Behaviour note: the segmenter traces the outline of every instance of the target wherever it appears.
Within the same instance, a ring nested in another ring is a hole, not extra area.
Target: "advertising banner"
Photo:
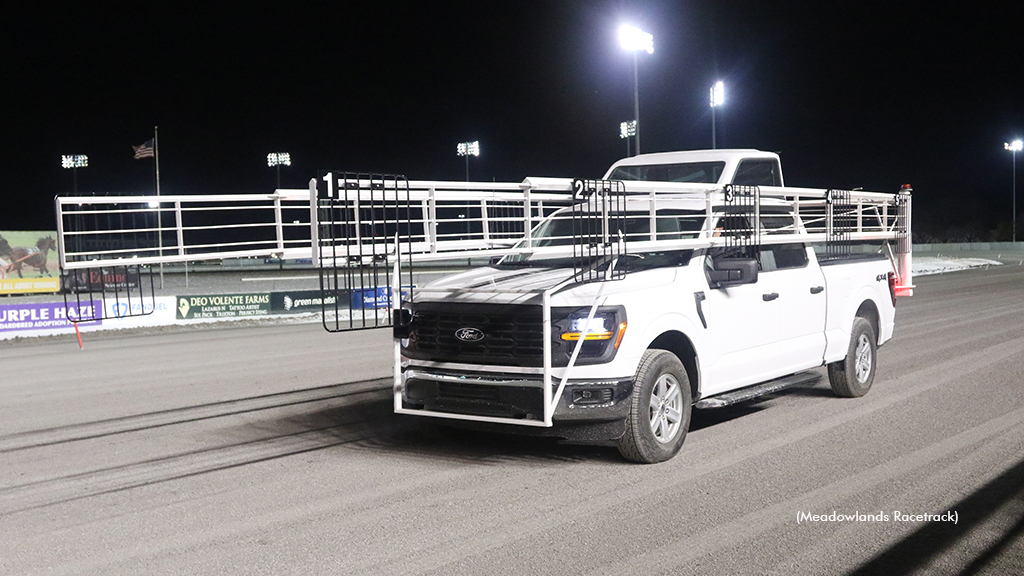
[[[166,325],[174,323],[176,301],[175,297],[158,297],[151,299],[147,298],[127,300],[109,298],[104,301],[106,317],[111,319],[106,322],[108,327],[119,328]]]
[[[0,231],[0,294],[56,293],[60,290],[57,256],[56,231]]]
[[[285,292],[271,292],[271,310],[274,314],[319,313],[324,305],[333,308],[339,298],[348,298],[348,292],[339,292],[327,293],[325,298],[325,292],[318,290],[298,290]]]
[[[0,332],[59,329],[73,327],[73,323],[67,319],[68,313],[64,302],[48,302],[46,303],[31,303],[7,305],[0,305]],[[102,306],[102,301],[94,300],[87,304],[83,305],[79,308],[72,304],[70,308],[71,317],[93,318],[95,308]],[[102,321],[89,321],[87,325],[94,326],[101,325]]]
[[[352,292],[350,302],[352,310],[364,309],[388,308],[391,296],[391,287],[379,287],[375,289],[357,290]],[[401,294],[402,298],[406,297],[409,286],[403,286]]]
[[[37,303],[21,305],[0,306],[0,340],[9,338],[69,334],[74,334],[74,325],[67,320],[64,301],[48,303]],[[105,320],[83,322],[79,323],[79,328],[82,333],[91,331],[169,325],[174,323],[176,299],[172,296],[154,298],[143,303],[135,300],[130,303],[123,300],[109,299],[103,302]],[[93,318],[93,308],[101,305],[100,299],[81,307],[82,318]],[[138,314],[144,309],[148,313],[144,315],[128,315],[129,311],[133,314]],[[78,310],[72,302],[72,315],[77,314]]]
[[[267,316],[271,313],[270,293],[246,293],[242,294],[225,294],[177,296],[176,313],[176,320],[198,320],[202,319],[211,320],[227,318],[237,318]]]
[[[23,294],[46,293],[56,293],[60,291],[60,280],[58,277],[40,278],[24,278],[22,279],[9,277],[4,279],[0,279],[0,294]]]
[[[69,290],[87,290],[96,292],[125,290],[139,287],[139,274],[138,267],[118,266],[101,269],[77,270],[69,272],[66,279],[66,285]]]

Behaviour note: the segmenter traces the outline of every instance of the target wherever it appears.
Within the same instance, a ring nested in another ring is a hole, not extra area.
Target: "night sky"
[[[905,182],[914,185],[917,240],[989,240],[1009,232],[1011,204],[1011,157],[1002,143],[1024,136],[1024,3],[762,2],[718,0],[666,2],[586,1],[507,2],[247,3],[232,6],[178,3],[26,3],[0,17],[4,105],[0,139],[0,230],[54,229],[52,196],[70,194],[73,175],[60,167],[61,154],[88,154],[89,166],[78,171],[79,193],[154,193],[153,160],[133,160],[131,146],[144,143],[158,125],[162,193],[259,193],[273,190],[276,173],[265,165],[267,152],[289,151],[294,164],[282,170],[282,186],[301,188],[323,168],[404,174],[411,179],[464,179],[465,164],[454,152],[458,141],[480,140],[481,156],[470,160],[471,180],[519,181],[528,176],[598,177],[627,151],[617,126],[632,117],[632,55],[619,48],[616,28],[625,21],[654,34],[655,53],[639,55],[642,152],[708,148],[711,142],[710,85],[723,79],[728,103],[717,114],[719,146],[780,151],[788,185],[895,191]]]

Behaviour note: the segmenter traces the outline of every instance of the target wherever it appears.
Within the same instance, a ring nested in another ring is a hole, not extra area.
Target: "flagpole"
[[[158,126],[154,126],[154,148],[155,164],[156,186],[156,193],[158,200],[157,214],[158,224],[158,235],[159,255],[162,259],[163,254],[162,231],[162,207],[159,200],[160,194],[160,179],[159,156],[158,133]],[[160,285],[162,291],[164,288],[164,269],[162,261],[160,264]]]

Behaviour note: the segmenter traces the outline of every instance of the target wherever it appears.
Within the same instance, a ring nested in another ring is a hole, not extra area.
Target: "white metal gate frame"
[[[311,258],[318,266],[325,264],[318,251],[317,180],[311,178],[308,190],[279,190],[272,194],[214,195],[115,196],[57,198],[58,250],[62,269],[69,270],[128,265],[146,265],[246,257]],[[527,253],[552,256],[572,254],[573,246],[533,246],[530,241],[534,223],[542,220],[553,204],[564,205],[573,192],[573,179],[530,178],[520,183],[480,183],[409,181],[412,202],[417,203],[423,232],[417,242],[396,241],[392,248],[380,248],[393,266],[388,313],[401,306],[400,259],[403,245],[408,247],[410,262],[434,262]],[[631,251],[695,249],[726,245],[729,238],[717,236],[713,225],[716,207],[726,203],[727,189],[715,186],[653,182],[623,182],[633,207],[645,201],[649,207],[650,239],[630,243]],[[762,242],[783,243],[829,242],[835,234],[836,213],[828,190],[785,187],[760,187],[753,215]],[[912,295],[910,228],[911,220],[911,197],[909,189],[896,194],[850,191],[842,216],[857,222],[843,237],[851,241],[883,240],[896,242],[897,293],[902,296]],[[578,339],[568,365],[556,376],[551,357],[551,296],[575,282],[571,278],[553,287],[529,292],[541,296],[544,338],[543,365],[544,412],[542,421],[406,409],[401,404],[402,385],[400,340],[394,344],[394,400],[396,412],[486,422],[551,427],[554,413],[585,338]],[[702,198],[706,207],[703,229],[692,238],[666,240],[658,238],[656,209],[659,199]],[[465,240],[446,240],[439,237],[437,211],[440,202],[478,203],[481,216],[481,238]],[[161,239],[161,245],[135,249],[69,251],[69,238],[118,234],[155,234]],[[67,229],[68,218],[157,213],[155,225],[118,229]],[[273,239],[252,242],[186,243],[186,235],[194,231],[266,228],[273,231]],[[490,206],[521,205],[522,236],[518,238],[495,238],[491,233]],[[261,223],[186,224],[186,216],[198,212],[208,215],[242,210],[272,211],[273,218]],[[761,203],[766,201],[793,208],[793,226],[761,231]],[[288,240],[284,230],[308,225],[311,239]],[[309,224],[299,221],[287,222],[284,213],[297,211],[309,213]],[[588,323],[602,302],[603,281],[588,313]],[[174,226],[163,226],[164,214],[173,214]],[[162,243],[164,233],[172,232],[176,242]],[[362,240],[356,235],[356,252],[361,254]],[[525,247],[512,247],[519,240],[525,241]],[[355,194],[357,207],[362,196]]]

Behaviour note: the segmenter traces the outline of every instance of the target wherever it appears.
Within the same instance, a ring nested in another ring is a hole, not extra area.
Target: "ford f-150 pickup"
[[[396,329],[401,352],[396,379],[396,407],[399,412],[495,423],[543,423],[547,409],[555,436],[614,440],[626,459],[647,463],[667,460],[678,452],[688,431],[692,407],[713,408],[760,396],[809,379],[808,370],[825,366],[833,392],[842,397],[860,397],[870,390],[878,367],[878,348],[893,336],[897,289],[908,294],[909,273],[903,278],[894,254],[883,242],[906,233],[898,212],[909,203],[909,190],[896,194],[820,191],[785,188],[777,154],[748,150],[644,154],[616,162],[601,181],[575,183],[577,205],[557,211],[542,222],[508,254],[484,266],[421,287],[405,305],[407,321]],[[605,193],[614,188],[621,192],[613,203]]]

